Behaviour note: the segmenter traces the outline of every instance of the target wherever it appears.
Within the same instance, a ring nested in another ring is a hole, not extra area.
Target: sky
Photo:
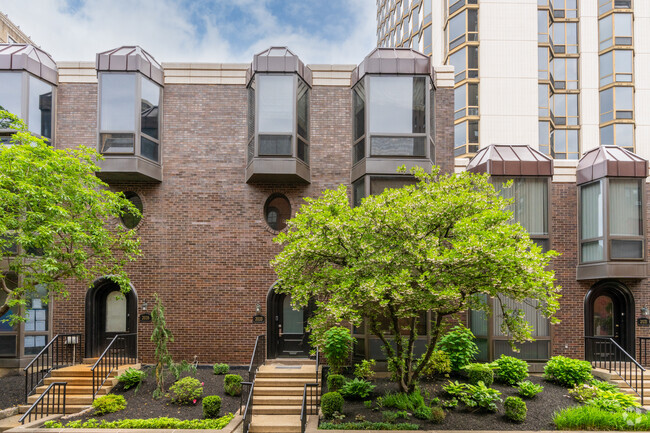
[[[0,10],[37,44],[57,61],[94,61],[96,53],[125,45],[139,45],[160,62],[203,62],[224,63],[251,62],[254,54],[262,51],[271,46],[287,46],[306,63],[358,64],[376,45],[376,0],[34,0],[0,0]]]

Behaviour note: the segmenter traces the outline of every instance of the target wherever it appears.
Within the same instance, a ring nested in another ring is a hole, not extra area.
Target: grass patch
[[[579,406],[581,407],[568,408],[556,413],[553,420],[558,430],[587,430],[632,431],[646,431],[650,430],[650,413],[643,414],[635,411],[614,412],[610,412],[591,406]]]

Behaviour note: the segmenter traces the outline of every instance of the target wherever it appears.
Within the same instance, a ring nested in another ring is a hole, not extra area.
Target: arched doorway
[[[86,295],[86,357],[92,358],[100,356],[112,339],[118,334],[132,333],[137,332],[137,295],[133,286],[127,294],[121,293],[119,285],[108,279],[102,278],[96,282]]]
[[[280,294],[275,292],[275,284],[269,291],[267,298],[267,310],[268,314],[267,329],[267,354],[268,358],[277,358],[286,357],[304,358],[309,356],[310,345],[309,344],[309,333],[307,330],[307,322],[312,310],[311,306],[295,311],[291,305],[291,296],[286,294]]]
[[[633,356],[635,355],[634,332],[634,299],[628,288],[622,283],[615,281],[604,281],[596,284],[590,289],[585,298],[585,335],[588,336],[612,338],[625,350]]]

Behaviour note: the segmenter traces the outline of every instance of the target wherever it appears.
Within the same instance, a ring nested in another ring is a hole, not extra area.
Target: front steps
[[[31,406],[47,388],[51,383],[58,382],[66,382],[66,414],[75,413],[85,409],[92,404],[93,398],[93,391],[92,387],[93,383],[91,367],[95,360],[91,360],[93,363],[86,363],[57,369],[52,371],[49,377],[45,378],[42,385],[36,388],[35,393],[29,396],[27,404],[19,405],[19,412],[23,415]],[[98,392],[97,396],[108,394],[113,387],[118,383],[117,377],[121,374],[128,368],[140,369],[140,364],[124,365],[113,371]]]
[[[315,363],[275,361],[259,367],[254,383],[252,419],[249,431],[253,433],[286,433],[301,432],[300,416],[305,383],[316,383],[316,368]],[[320,387],[315,394],[320,395]]]
[[[614,372],[611,373],[606,369],[593,368],[592,373],[595,377],[613,384],[617,385],[622,392],[629,394],[635,395],[638,403],[641,404],[640,398],[636,392],[632,390],[629,386],[619,375]],[[644,395],[644,404],[642,407],[646,410],[650,410],[650,371],[645,371],[643,376],[644,384],[643,397]],[[640,381],[639,386],[640,388]]]

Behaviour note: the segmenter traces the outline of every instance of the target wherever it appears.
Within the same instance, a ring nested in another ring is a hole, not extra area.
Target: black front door
[[[273,293],[269,303],[269,348],[268,352],[270,358],[279,357],[307,357],[309,354],[309,334],[306,329],[309,309],[294,310],[291,304],[291,299],[290,295]]]
[[[589,336],[611,338],[620,346],[634,357],[634,324],[629,322],[633,319],[633,302],[627,290],[617,284],[602,284],[593,288],[587,296],[585,320],[585,335]]]

